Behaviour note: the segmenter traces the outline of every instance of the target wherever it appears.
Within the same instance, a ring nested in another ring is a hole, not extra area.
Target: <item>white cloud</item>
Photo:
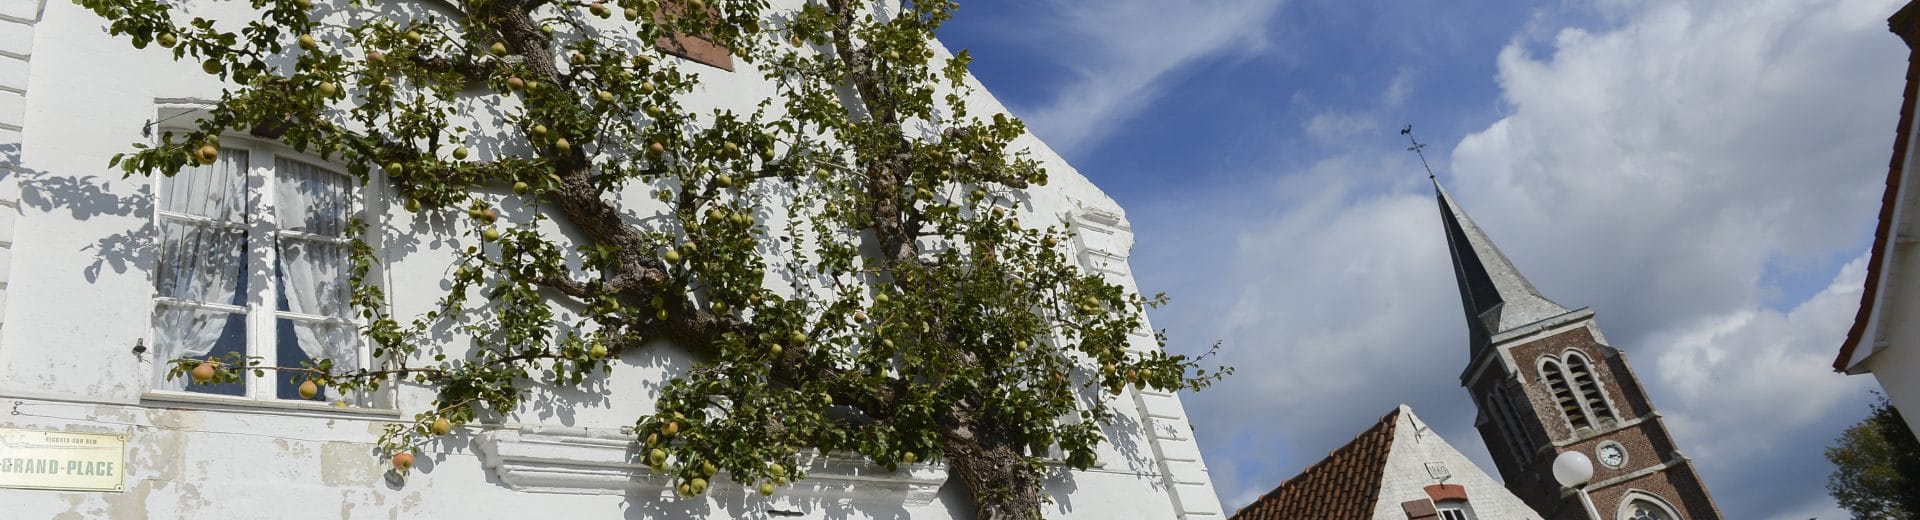
[[[1562,29],[1537,56],[1518,40],[1497,58],[1504,117],[1453,148],[1448,188],[1544,293],[1568,307],[1593,306],[1609,341],[1626,351],[1665,418],[1730,518],[1767,518],[1790,512],[1833,511],[1821,483],[1829,470],[1819,452],[1842,428],[1864,416],[1868,378],[1834,375],[1825,367],[1850,322],[1860,277],[1857,258],[1869,240],[1898,106],[1905,50],[1883,25],[1898,0],[1720,0],[1608,3],[1609,30]],[[1178,299],[1154,321],[1197,344],[1217,337],[1228,342],[1224,361],[1241,369],[1227,384],[1188,398],[1222,497],[1230,508],[1245,503],[1347,440],[1396,403],[1409,402],[1452,443],[1485,463],[1470,404],[1456,378],[1465,360],[1466,337],[1431,195],[1403,150],[1383,138],[1378,148],[1324,148],[1324,158],[1263,185],[1223,187],[1202,202],[1168,201],[1131,209],[1142,240],[1134,262],[1148,291],[1168,289]]]
[[[1178,9],[1164,0],[1043,0],[1044,13],[1024,20],[1023,29],[1007,33],[1031,41],[1029,45],[1053,64],[1071,71],[1074,79],[1061,83],[1047,102],[1038,106],[1017,107],[1020,115],[1054,148],[1068,154],[1095,143],[1132,118],[1189,70],[1189,65],[1203,59],[1257,52],[1267,44],[1263,35],[1267,22],[1282,3],[1278,0],[1191,0],[1178,2]]]

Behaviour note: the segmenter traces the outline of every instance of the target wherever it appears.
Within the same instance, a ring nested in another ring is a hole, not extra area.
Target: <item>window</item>
[[[257,399],[298,399],[298,372],[267,373],[263,379],[247,371],[238,383],[193,386],[184,378],[167,380],[168,361],[180,358],[207,358],[238,354],[259,359],[262,365],[295,367],[328,358],[338,370],[369,366],[349,301],[349,223],[357,217],[353,178],[299,159],[274,144],[224,146],[214,164],[193,167],[159,180],[156,209],[158,258],[155,270],[155,309],[153,317],[154,389]],[[366,406],[365,396],[340,394],[324,386],[316,399]]]
[[[1557,361],[1550,359],[1543,361],[1540,368],[1543,381],[1550,390],[1556,403],[1575,431],[1593,428],[1583,406],[1575,395],[1561,366]]]
[[[1629,491],[1622,497],[1618,511],[1614,517],[1619,520],[1677,520],[1681,518],[1677,511],[1666,501],[1657,496],[1642,490],[1635,489]]]
[[[1643,501],[1637,501],[1631,506],[1632,512],[1631,520],[1674,520],[1670,516],[1653,504]]]
[[[1584,356],[1577,352],[1568,352],[1566,356],[1567,370],[1587,412],[1602,425],[1614,423],[1617,419],[1596,379],[1590,364]]]
[[[1440,520],[1475,520],[1472,512],[1466,501],[1460,500],[1448,500],[1434,503]]]
[[[730,49],[713,42],[711,37],[703,34],[699,35],[676,33],[658,38],[654,44],[663,52],[728,71],[733,71],[733,63]],[[655,16],[656,22],[661,17],[679,17],[685,14],[687,7],[680,1],[668,1],[660,3],[660,10]],[[717,19],[720,13],[710,5],[706,10],[706,15]]]
[[[1507,399],[1505,392],[1496,389],[1495,393],[1487,395],[1484,400],[1488,413],[1496,427],[1501,433],[1513,458],[1519,464],[1524,465],[1532,463],[1533,448],[1521,427],[1521,423]]]

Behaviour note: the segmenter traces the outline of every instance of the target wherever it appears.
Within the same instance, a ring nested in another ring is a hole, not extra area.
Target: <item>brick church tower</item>
[[[1682,455],[1621,351],[1608,345],[1589,309],[1568,310],[1541,295],[1435,181],[1436,195],[1467,320],[1470,339],[1470,361],[1460,378],[1479,411],[1476,424],[1508,489],[1549,520],[1584,519],[1590,517],[1576,495],[1562,488],[1552,476],[1551,463],[1560,453],[1578,450],[1592,459],[1595,473],[1586,487],[1602,520],[1720,520],[1721,515],[1689,459]]]

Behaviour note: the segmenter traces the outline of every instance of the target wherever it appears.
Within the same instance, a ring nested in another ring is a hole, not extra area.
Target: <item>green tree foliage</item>
[[[226,20],[191,18],[163,0],[78,0],[138,47],[155,45],[233,84],[196,129],[114,159],[128,175],[167,175],[217,157],[219,136],[268,127],[295,149],[321,154],[368,182],[390,182],[408,211],[466,218],[442,230],[471,239],[436,309],[414,317],[389,316],[381,287],[363,282],[374,261],[364,245],[356,255],[354,300],[381,365],[349,371],[330,364],[268,368],[248,359],[174,360],[174,377],[221,380],[247,370],[292,370],[320,384],[346,390],[377,388],[400,378],[437,389],[437,408],[382,439],[396,455],[483,412],[512,412],[529,396],[529,384],[580,385],[625,352],[671,343],[693,352],[700,362],[664,384],[653,412],[634,422],[652,468],[676,478],[682,495],[697,495],[718,476],[770,493],[802,474],[799,456],[811,450],[855,454],[887,467],[945,458],[986,518],[1038,518],[1045,447],[1057,446],[1070,467],[1087,468],[1113,414],[1103,398],[1130,385],[1168,390],[1202,388],[1225,373],[1201,369],[1194,358],[1126,348],[1151,301],[1080,269],[1062,246],[1070,230],[1023,224],[1027,190],[1048,180],[1039,162],[1009,145],[1026,131],[1021,121],[968,107],[967,54],[936,60],[933,34],[957,7],[953,1],[813,0],[775,8],[766,0],[453,0],[314,4],[307,0],[251,0],[258,17]],[[707,37],[762,74],[773,92],[714,110],[682,104],[706,83],[701,67],[659,54],[653,41],[688,34]],[[451,322],[468,345],[436,344],[432,330]],[[475,124],[471,114],[496,114],[499,123]]]
[[[1908,519],[1920,518],[1920,444],[1896,408],[1881,395],[1869,417],[1847,429],[1824,454],[1837,468],[1829,477],[1827,486],[1831,495],[1858,520]]]

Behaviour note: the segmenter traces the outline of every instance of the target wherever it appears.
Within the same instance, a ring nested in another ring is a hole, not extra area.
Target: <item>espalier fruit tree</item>
[[[155,45],[232,84],[190,133],[168,134],[114,160],[128,175],[168,175],[217,160],[219,135],[267,130],[287,145],[343,165],[363,182],[391,182],[396,207],[460,220],[434,229],[471,236],[436,307],[417,316],[389,316],[382,288],[368,280],[375,259],[364,241],[354,248],[353,293],[377,366],[342,370],[326,359],[296,367],[270,367],[245,357],[172,360],[172,375],[204,383],[237,380],[241,372],[292,371],[317,387],[356,392],[404,380],[436,391],[436,407],[382,438],[403,472],[417,446],[485,413],[513,413],[537,384],[576,385],[606,374],[619,354],[669,342],[691,352],[697,363],[661,386],[654,412],[637,418],[634,429],[651,470],[672,477],[680,497],[699,495],[718,477],[770,494],[804,474],[807,453],[846,454],[888,467],[944,459],[970,492],[983,518],[1038,518],[1052,448],[1076,469],[1090,466],[1112,412],[1104,400],[1128,387],[1201,389],[1225,374],[1200,368],[1196,358],[1127,348],[1151,301],[1079,268],[1066,251],[1067,229],[1023,224],[1024,192],[1048,180],[1038,162],[1010,145],[1026,128],[1003,114],[976,114],[967,103],[967,53],[935,60],[933,33],[957,6],[946,0],[904,2],[721,0],[419,0],[410,11],[382,1],[318,6],[307,0],[252,0],[257,19],[189,19],[164,0],[79,0],[139,48]],[[725,99],[735,109],[697,110],[683,104],[715,70],[662,54],[654,42],[691,35],[725,48],[770,85],[764,99]],[[435,345],[436,324],[456,323],[467,346]],[[501,217],[503,199],[531,210],[517,225]]]

